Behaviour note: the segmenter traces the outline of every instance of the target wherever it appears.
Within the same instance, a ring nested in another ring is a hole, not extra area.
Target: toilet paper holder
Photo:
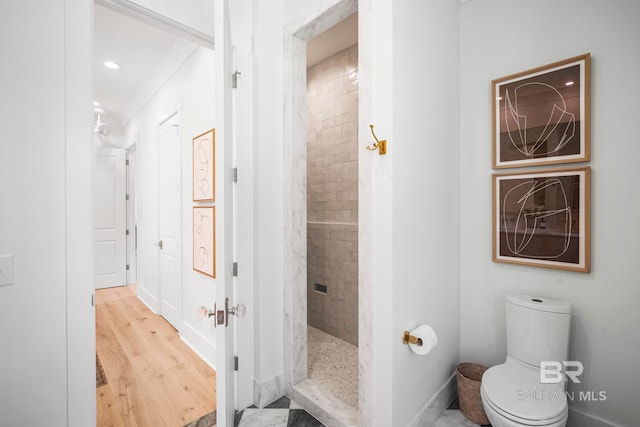
[[[414,344],[418,346],[422,346],[424,344],[423,343],[422,339],[411,335],[409,331],[404,331],[403,335],[402,336],[402,340],[403,344],[407,345],[410,344]]]

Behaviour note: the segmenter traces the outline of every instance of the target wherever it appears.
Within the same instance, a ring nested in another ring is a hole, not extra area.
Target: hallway
[[[97,388],[97,426],[182,426],[216,409],[216,373],[193,352],[180,338],[176,330],[161,317],[151,312],[136,296],[136,287],[134,285],[96,290],[96,343],[97,355],[104,370],[107,383]]]

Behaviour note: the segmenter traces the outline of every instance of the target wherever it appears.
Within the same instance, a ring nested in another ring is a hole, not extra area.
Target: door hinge
[[[128,166],[130,165],[130,163],[129,159],[126,159],[125,161],[125,165]]]
[[[129,194],[126,194],[125,196],[125,200],[127,200],[127,202],[130,198]]]
[[[232,271],[232,275],[233,277],[237,277],[238,275],[238,263],[236,262],[233,263]]]
[[[238,371],[239,367],[239,357],[236,355],[234,355],[234,371]]]
[[[232,169],[233,175],[233,182],[236,183],[238,182],[238,168],[236,167]]]
[[[242,73],[236,70],[232,74],[232,88],[234,88],[234,89],[238,87],[238,76]]]
[[[130,269],[130,265],[128,263],[126,266],[126,270],[129,270]]]
[[[126,229],[126,235],[128,236],[130,233],[129,229]]]

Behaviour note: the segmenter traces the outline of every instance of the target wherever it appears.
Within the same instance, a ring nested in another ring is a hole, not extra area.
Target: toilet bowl
[[[493,367],[485,372],[482,379],[480,392],[484,410],[493,427],[539,426],[556,427],[562,427],[566,425],[568,410],[564,384],[540,384],[539,370],[529,366],[525,366],[509,357],[504,364]]]
[[[506,295],[507,347],[507,356],[504,363],[489,368],[482,377],[480,392],[484,410],[493,427],[539,426],[554,427],[565,427],[568,415],[567,397],[565,392],[566,380],[555,383],[542,382],[540,371],[540,361],[567,361],[568,351],[570,316],[571,312],[569,303],[519,294]]]

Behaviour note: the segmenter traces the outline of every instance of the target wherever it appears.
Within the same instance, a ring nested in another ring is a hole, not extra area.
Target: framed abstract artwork
[[[493,80],[491,85],[492,111],[493,167],[495,169],[590,161],[590,53],[579,56]]]
[[[192,147],[193,169],[193,202],[215,201],[215,128],[193,138]]]
[[[214,278],[216,277],[216,265],[215,261],[216,257],[215,237],[215,207],[211,206],[207,207],[193,207],[193,269]]]
[[[539,171],[493,174],[493,261],[583,272],[590,272],[590,167],[554,169]]]

